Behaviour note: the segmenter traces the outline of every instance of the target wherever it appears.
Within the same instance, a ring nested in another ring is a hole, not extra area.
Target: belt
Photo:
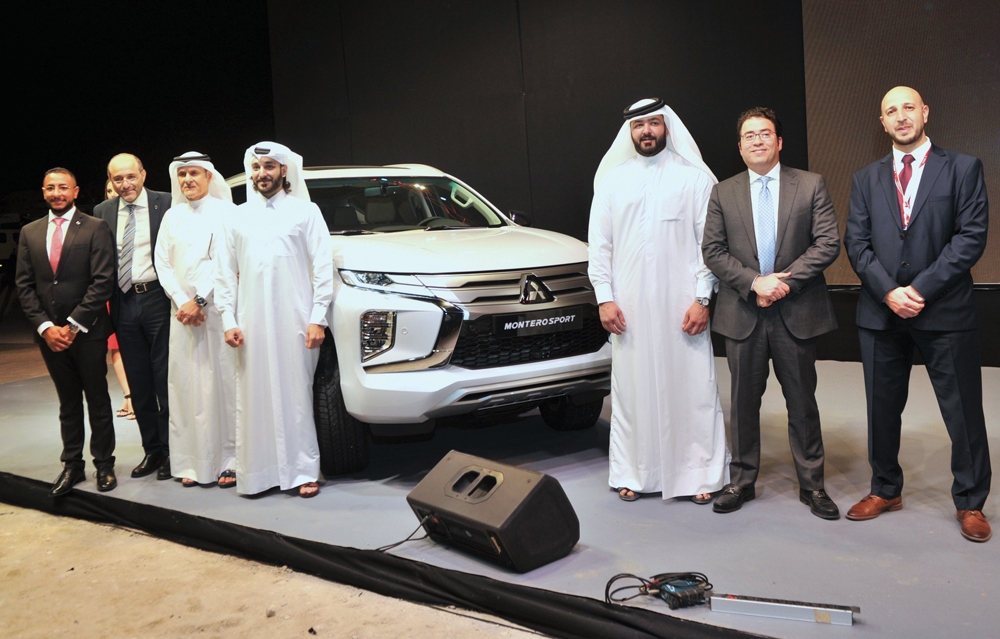
[[[152,280],[154,281],[142,282],[132,284],[131,288],[135,293],[139,294],[163,288],[157,280]]]

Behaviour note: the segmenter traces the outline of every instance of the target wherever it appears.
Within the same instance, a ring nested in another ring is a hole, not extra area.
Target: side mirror
[[[508,216],[512,221],[521,226],[529,227],[532,226],[532,220],[530,215],[524,211],[510,210],[508,212]]]

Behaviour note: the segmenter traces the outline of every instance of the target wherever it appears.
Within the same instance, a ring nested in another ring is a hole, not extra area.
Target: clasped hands
[[[76,337],[75,333],[71,331],[68,324],[65,326],[52,326],[48,328],[43,332],[42,336],[49,348],[54,352],[60,352],[68,349]]]
[[[887,304],[892,311],[900,317],[906,319],[915,317],[921,312],[925,305],[925,299],[911,286],[898,287],[890,291],[886,295],[883,301]]]
[[[308,324],[306,333],[305,344],[308,349],[314,349],[319,347],[325,339],[325,327],[315,324]],[[244,343],[244,337],[240,328],[234,328],[225,332],[225,343],[236,349]]]
[[[194,300],[190,300],[181,306],[175,316],[176,319],[186,326],[200,326],[206,319],[206,317],[201,307],[200,308]]]
[[[788,295],[790,292],[790,287],[781,280],[790,276],[791,272],[781,272],[758,276],[754,281],[752,285],[752,290],[756,293],[758,306],[765,308]]]

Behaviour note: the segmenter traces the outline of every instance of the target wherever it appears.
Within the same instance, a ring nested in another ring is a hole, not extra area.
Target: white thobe
[[[609,485],[646,493],[661,492],[663,499],[713,492],[724,486],[729,474],[724,421],[718,394],[714,359],[709,330],[693,337],[681,330],[685,314],[698,297],[710,297],[717,280],[703,263],[701,244],[712,182],[708,175],[668,149],[650,158],[636,155],[608,172],[595,191],[589,226],[589,275],[600,303],[613,301],[621,308],[627,327],[621,335],[612,335],[612,402]]]
[[[307,324],[327,325],[326,313],[333,297],[333,249],[329,231],[317,205],[281,192],[265,204],[259,196],[240,206],[226,224],[225,240],[216,283],[216,300],[223,317],[224,330],[240,328],[246,342],[237,349],[238,371],[236,451],[237,455],[237,491],[253,495],[278,485],[284,491],[319,478],[319,453],[313,413],[313,379],[320,350],[305,348]]]
[[[235,210],[235,205],[207,195],[193,204],[183,203],[171,207],[162,218],[155,249],[158,279],[172,303],[168,367],[168,402],[170,406],[169,433],[171,472],[176,477],[191,479],[199,483],[214,483],[222,471],[235,468],[236,378],[236,354],[225,344],[221,316],[214,299],[215,274],[224,232],[223,220]],[[200,326],[184,325],[176,317],[179,308],[197,295],[208,302],[202,310],[207,319]]]

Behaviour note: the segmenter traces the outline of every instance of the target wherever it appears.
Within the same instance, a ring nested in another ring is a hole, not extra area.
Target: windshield
[[[315,179],[307,181],[311,200],[318,205],[331,233],[358,232],[391,232],[440,228],[485,227],[498,227],[504,225],[503,220],[483,201],[463,186],[447,178],[361,178]]]

